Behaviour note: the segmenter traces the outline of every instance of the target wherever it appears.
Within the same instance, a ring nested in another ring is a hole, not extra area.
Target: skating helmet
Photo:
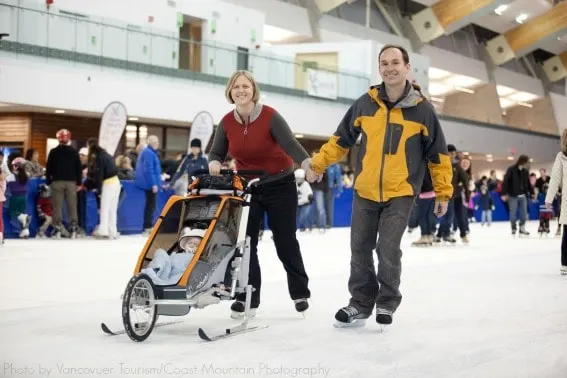
[[[50,188],[47,184],[43,183],[45,184],[40,184],[38,188],[40,197],[43,198],[49,198],[51,197],[51,193]]]
[[[60,144],[68,144],[71,139],[71,133],[69,130],[65,129],[61,129],[56,133],[56,137]]]
[[[180,248],[187,252],[194,253],[201,242],[205,235],[206,231],[205,229],[201,229],[185,227],[182,231],[178,242]]]
[[[302,168],[295,170],[295,176],[296,180],[305,180],[305,177],[306,173]]]

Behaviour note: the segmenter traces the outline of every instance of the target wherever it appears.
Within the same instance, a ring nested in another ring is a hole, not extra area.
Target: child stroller
[[[547,235],[550,233],[550,221],[553,217],[553,209],[551,208],[548,209],[545,205],[540,205],[539,212],[539,223],[538,232],[540,236]]]
[[[134,272],[123,294],[122,317],[125,333],[134,341],[143,341],[148,338],[155,326],[171,324],[176,322],[155,324],[159,315],[172,316],[183,316],[189,313],[191,307],[200,309],[225,300],[234,300],[237,294],[246,293],[244,322],[216,336],[209,336],[201,327],[198,334],[203,340],[211,341],[245,332],[256,330],[265,326],[248,327],[252,286],[248,284],[248,276],[250,245],[246,232],[250,198],[249,188],[260,179],[256,178],[248,181],[243,177],[261,176],[264,172],[222,170],[220,176],[212,176],[201,170],[194,173],[194,181],[189,185],[187,196],[173,196],[168,200],[139,256]],[[180,232],[187,227],[203,230],[204,235],[202,240],[181,277],[173,282],[156,284],[144,270],[152,260],[157,250],[161,249],[170,254],[176,251]],[[102,323],[102,329],[109,334],[118,334],[111,331]]]

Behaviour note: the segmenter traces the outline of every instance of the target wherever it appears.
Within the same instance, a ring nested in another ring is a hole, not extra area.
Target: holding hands
[[[314,171],[311,165],[311,159],[309,158],[303,161],[301,165],[306,174],[306,180],[310,183],[316,182],[320,182],[323,178],[323,174],[319,174]]]

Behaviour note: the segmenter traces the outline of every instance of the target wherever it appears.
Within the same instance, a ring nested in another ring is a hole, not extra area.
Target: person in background
[[[542,195],[545,198],[550,181],[550,176],[547,175],[547,172],[545,168],[542,168],[538,171],[540,172],[540,176],[536,181],[535,185],[538,190],[538,193]]]
[[[0,246],[3,245],[4,241],[4,232],[3,213],[3,209],[4,203],[6,200],[5,193],[6,195],[6,179],[7,175],[3,168],[2,167],[2,163],[0,160]]]
[[[153,219],[156,208],[157,195],[162,186],[160,157],[157,150],[159,146],[159,138],[154,135],[150,135],[147,139],[148,146],[143,149],[138,158],[135,169],[134,180],[135,186],[145,192],[145,201],[143,227],[143,231],[145,235],[149,234],[153,226]]]
[[[93,178],[93,183],[95,190],[101,194],[99,224],[97,230],[93,235],[98,238],[111,239],[118,239],[117,220],[118,205],[121,188],[121,185],[118,176],[118,169],[115,164],[113,157],[104,149],[98,145],[98,141],[94,138],[87,140],[87,145],[89,149],[88,162],[89,177]]]
[[[452,176],[453,196],[449,203],[449,208],[445,215],[441,220],[438,232],[438,236],[434,241],[439,242],[442,240],[451,243],[455,243],[456,241],[450,233],[454,218],[456,216],[461,239],[464,244],[469,242],[467,235],[465,220],[465,209],[463,199],[468,183],[468,176],[461,166],[459,161],[456,147],[450,143],[447,148],[452,164]]]
[[[497,178],[495,169],[490,171],[490,176],[487,181],[487,188],[489,192],[496,191],[498,191],[498,187],[502,184],[500,182]]]
[[[528,172],[529,158],[527,155],[520,155],[516,163],[508,168],[503,180],[502,186],[501,199],[509,203],[511,230],[514,236],[517,231],[517,213],[519,208],[520,218],[519,222],[520,226],[518,234],[528,236],[529,232],[524,228],[528,217],[528,199],[534,192],[529,180],[529,170]]]
[[[190,143],[191,152],[185,156],[179,167],[173,176],[170,182],[170,186],[174,189],[176,194],[184,196],[187,192],[187,186],[191,181],[191,177],[196,170],[206,170],[208,167],[208,163],[207,158],[203,156],[202,148],[200,139],[193,139]]]
[[[34,149],[29,148],[26,152],[26,156],[25,159],[26,159],[30,175],[30,177],[43,177],[44,173],[44,169],[39,162],[39,153]]]
[[[328,179],[329,179],[327,170],[323,173],[323,177],[321,181],[312,183],[311,187],[313,191],[313,196],[315,204],[315,211],[313,212],[314,218],[312,224],[317,225],[320,232],[325,232],[327,224],[326,208],[325,199],[330,190]],[[315,156],[319,151],[313,151],[311,156]]]
[[[418,210],[418,219],[421,232],[421,238],[411,244],[413,246],[431,246],[435,240],[435,235],[437,223],[437,219],[435,215],[435,201],[436,197],[430,172],[426,170],[421,188],[421,191],[417,200],[418,204],[417,208]]]
[[[260,304],[261,290],[261,273],[257,249],[260,226],[265,213],[272,232],[277,254],[287,273],[288,290],[297,312],[304,312],[310,307],[307,300],[311,295],[308,285],[308,279],[296,234],[297,223],[297,191],[294,173],[294,163],[301,164],[310,157],[295,138],[287,122],[275,109],[259,103],[260,90],[251,74],[246,71],[239,70],[232,75],[226,86],[225,95],[228,102],[235,105],[235,109],[224,116],[216,129],[211,150],[209,154],[209,169],[211,174],[218,175],[228,152],[235,160],[237,170],[258,170],[266,172],[266,177],[262,177],[252,189],[252,193],[246,233],[250,238],[250,253],[249,282],[255,289],[252,295],[251,306],[254,314]],[[245,295],[239,295],[231,307],[233,317],[244,316]],[[317,177],[312,170],[308,168],[306,175],[308,179]]]
[[[492,213],[495,209],[494,200],[493,202],[492,196],[488,189],[486,185],[481,185],[479,197],[475,209],[480,208],[482,212],[481,219],[481,226],[487,225],[487,226],[491,226],[492,218]]]
[[[129,157],[127,156],[123,156],[116,162],[118,169],[118,176],[120,180],[133,180],[134,176],[134,171]]]
[[[70,130],[60,129],[56,135],[59,145],[52,149],[49,153],[46,166],[46,182],[51,188],[53,207],[53,226],[55,229],[55,236],[69,236],[72,238],[77,238],[78,226],[77,201],[77,192],[80,188],[82,184],[82,166],[78,151],[70,146],[71,136]],[[70,222],[70,230],[65,229],[63,222],[63,204],[64,200],[67,204],[67,209]]]
[[[326,210],[327,228],[332,228],[334,219],[334,208],[335,198],[339,198],[342,192],[342,172],[341,168],[339,164],[331,164],[327,170],[328,180],[328,184],[329,190],[325,194]]]
[[[7,179],[6,190],[8,201],[8,208],[11,223],[15,230],[20,230],[19,234],[19,238],[26,238],[30,237],[29,226],[32,217],[26,212],[26,204],[28,191],[27,186],[29,178],[28,171],[26,168],[26,162],[24,158],[18,157],[11,162],[12,166],[12,173]]]
[[[3,151],[1,149],[0,151],[0,170],[5,173],[4,174],[7,178],[7,175],[11,172],[7,163],[7,159],[6,159]]]
[[[567,130],[563,130],[561,137],[561,151],[557,153],[551,172],[551,176],[545,199],[545,205],[547,209],[551,208],[554,201],[559,190],[563,191],[567,191]],[[563,275],[567,275],[567,198],[562,197],[560,201],[561,214],[560,217],[559,222],[563,227],[561,247],[561,264],[560,273]]]
[[[305,171],[301,168],[295,170],[295,175],[297,187],[298,201],[298,227],[300,231],[311,230],[312,226],[310,216],[311,209],[311,205],[313,200],[313,192],[309,183],[305,179]]]

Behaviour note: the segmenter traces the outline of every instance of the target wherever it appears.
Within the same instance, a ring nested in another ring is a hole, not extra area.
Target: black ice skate
[[[376,322],[383,327],[384,326],[392,324],[393,318],[393,312],[385,309],[383,309],[377,308]]]
[[[333,325],[337,328],[359,327],[365,325],[366,320],[371,314],[364,313],[359,310],[355,307],[350,305],[340,309],[335,315],[336,323]]]
[[[234,319],[238,319],[242,318],[245,314],[245,302],[243,301],[235,301],[231,306],[231,318]],[[255,317],[257,309],[257,307],[253,307],[251,306],[249,314],[251,318]]]
[[[456,243],[456,239],[451,235],[452,236],[447,236],[442,238],[443,241],[451,244],[455,244]]]
[[[302,313],[305,317],[305,311],[309,308],[309,304],[308,303],[307,298],[302,298],[300,299],[295,299],[294,302],[296,311]]]

